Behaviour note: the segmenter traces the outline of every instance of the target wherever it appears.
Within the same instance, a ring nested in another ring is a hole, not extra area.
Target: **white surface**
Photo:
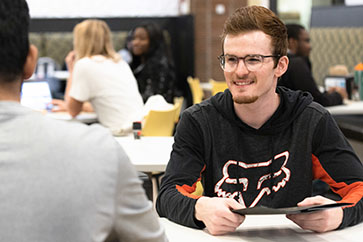
[[[90,112],[82,112],[75,117],[77,118],[72,118],[72,116],[67,112],[48,112],[44,114],[47,116],[58,120],[73,121],[77,121],[85,123],[93,123],[97,122],[97,117],[96,113]]]
[[[132,163],[138,171],[149,172],[160,172],[165,171],[168,162],[170,158],[170,155],[174,141],[174,137],[141,137],[141,139],[137,140],[130,136],[128,137],[114,137],[123,148],[130,159]]]
[[[349,6],[352,5],[363,5],[363,0],[345,0],[345,4]]]
[[[326,107],[327,110],[333,115],[359,115],[363,114],[363,101],[358,101],[356,102],[350,101],[345,104],[336,106]]]
[[[200,82],[200,84],[201,88],[205,91],[211,91],[212,90],[212,86],[211,83],[207,82]]]
[[[57,78],[61,80],[67,80],[68,76],[69,78],[69,73],[68,71],[60,70],[58,71],[54,71],[53,76],[53,77]]]
[[[97,0],[54,0],[50,1],[46,0],[27,0],[30,11],[30,16],[33,18],[48,18],[91,17],[115,17],[138,16],[177,16],[179,13],[179,0],[140,0],[136,1],[116,0],[105,0],[101,1]]]
[[[299,242],[314,242],[319,241],[323,242],[340,241],[338,242],[344,241],[355,242],[362,241],[363,233],[363,223],[358,225],[341,230],[324,233],[316,233],[303,230],[285,217],[285,215],[248,215],[242,225],[238,228],[236,232],[221,236],[211,236],[206,229],[202,230],[194,229],[179,225],[164,218],[160,219],[165,229],[170,242],[175,242],[196,241],[200,242],[229,241],[237,241],[241,242],[246,241],[260,241]]]

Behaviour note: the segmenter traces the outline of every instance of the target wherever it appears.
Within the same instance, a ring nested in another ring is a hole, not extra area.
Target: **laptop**
[[[352,92],[354,88],[354,85],[353,78],[349,76],[326,76],[324,80],[324,84],[325,90],[329,90],[331,88],[337,87],[341,87],[346,89],[348,95],[348,99],[352,99]]]
[[[22,83],[21,98],[21,104],[24,106],[31,108],[35,110],[47,110],[51,109],[51,104],[49,103],[53,100],[52,99],[51,93],[49,85],[47,81],[26,81]]]

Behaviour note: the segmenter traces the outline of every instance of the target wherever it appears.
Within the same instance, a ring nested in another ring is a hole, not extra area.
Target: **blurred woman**
[[[175,94],[176,76],[173,63],[171,59],[171,54],[167,46],[162,32],[158,25],[151,22],[149,23],[142,23],[133,30],[132,45],[131,49],[133,57],[130,65],[137,80],[140,93],[141,93],[144,103],[151,95],[159,94],[163,96],[168,103],[173,103],[173,98]]]
[[[85,20],[75,26],[73,33],[74,37],[74,51],[70,52],[66,58],[66,62],[70,75],[67,84],[65,94],[65,104],[61,101],[54,101],[53,104],[64,105],[67,111],[74,117],[82,111],[82,107],[85,102],[89,101],[97,115],[99,122],[103,125],[111,130],[114,135],[126,135],[131,133],[132,122],[141,120],[140,114],[143,107],[143,101],[138,89],[136,80],[129,66],[114,50],[111,38],[111,33],[109,28],[105,22],[100,20]]]

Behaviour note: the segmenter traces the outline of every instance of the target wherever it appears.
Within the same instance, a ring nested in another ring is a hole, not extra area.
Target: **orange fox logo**
[[[246,206],[245,201],[243,197],[243,192],[246,192],[250,183],[250,179],[246,177],[238,178],[231,178],[229,174],[229,168],[233,166],[233,165],[241,167],[244,169],[257,169],[263,167],[269,167],[272,163],[272,159],[265,162],[252,163],[250,164],[240,161],[229,160],[225,164],[222,169],[223,175],[222,179],[217,182],[214,190],[218,197],[232,198],[236,198],[242,205]],[[272,174],[273,179],[279,177],[280,180],[272,186],[272,191],[277,192],[280,188],[284,187],[290,178],[290,170],[286,167],[289,157],[289,152],[285,151],[275,156],[274,159],[276,162],[279,158],[284,159],[281,166],[279,170],[273,173]],[[256,187],[256,191],[260,190],[256,197],[254,199],[249,207],[254,207],[261,199],[265,194],[270,195],[271,191],[269,187],[263,185],[264,182],[271,179],[271,173],[266,174],[262,174],[257,181]],[[242,191],[227,192],[222,189],[222,186],[224,183],[229,184],[242,184],[243,188]]]

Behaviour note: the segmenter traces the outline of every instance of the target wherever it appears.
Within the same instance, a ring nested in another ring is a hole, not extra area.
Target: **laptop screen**
[[[346,77],[332,76],[327,76],[326,78],[325,76],[324,85],[326,90],[330,90],[328,89],[334,87],[339,87],[346,88]]]
[[[21,100],[21,104],[27,107],[29,107],[36,110],[44,110],[48,109],[49,105],[49,104],[52,100],[51,94],[48,82],[46,81],[26,81],[22,83]]]

